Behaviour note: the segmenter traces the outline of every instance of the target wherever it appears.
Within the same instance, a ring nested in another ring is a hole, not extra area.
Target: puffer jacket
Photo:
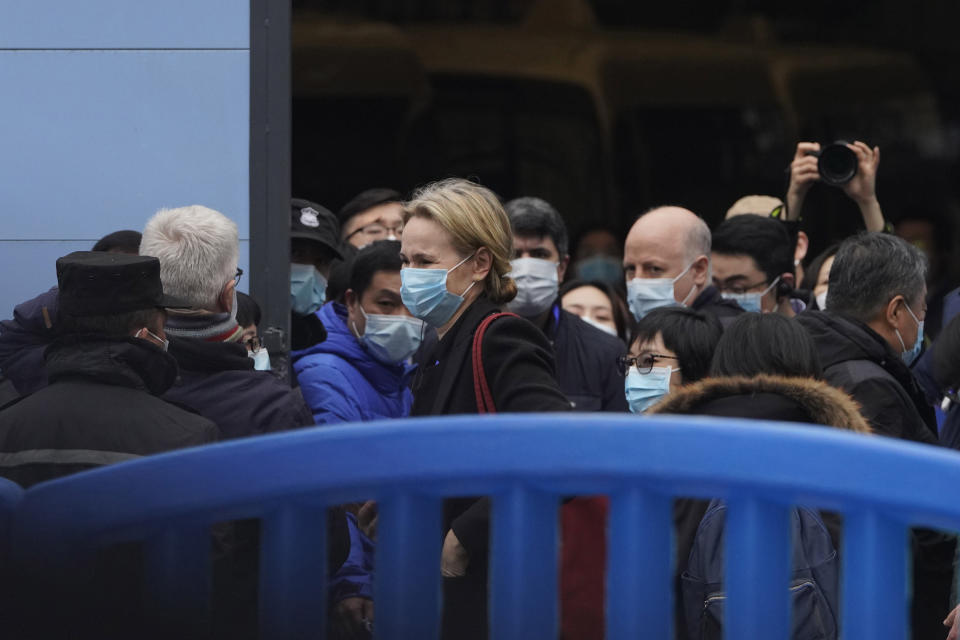
[[[413,400],[409,384],[414,367],[403,363],[390,367],[376,360],[365,350],[347,326],[347,311],[345,306],[332,302],[321,308],[317,315],[326,328],[328,339],[307,349],[291,352],[293,366],[304,398],[311,410],[317,425],[399,418],[409,416]]]
[[[753,378],[714,378],[695,383],[669,395],[651,409],[649,413],[722,416],[787,421],[825,425],[862,433],[870,433],[870,427],[860,413],[858,405],[845,393],[817,380],[774,376],[758,376]],[[561,597],[562,603],[562,638],[573,640],[600,639],[604,637],[604,572],[607,551],[605,527],[608,505],[607,498],[576,498],[562,509],[563,529]],[[682,603],[679,577],[686,567],[696,532],[710,501],[683,498],[675,501],[674,518],[676,544],[675,603]],[[823,513],[824,520],[836,541],[839,534],[839,522],[835,516]],[[675,630],[684,629],[679,605]],[[642,428],[642,417],[638,417],[638,428]]]

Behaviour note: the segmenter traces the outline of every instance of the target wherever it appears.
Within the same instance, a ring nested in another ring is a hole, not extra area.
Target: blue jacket
[[[400,364],[392,367],[384,365],[369,355],[347,326],[347,310],[343,305],[333,302],[324,306],[317,314],[327,330],[327,340],[307,349],[292,352],[293,365],[303,396],[312,411],[316,425],[408,417],[412,404],[412,394],[409,388],[409,382],[414,366]]]

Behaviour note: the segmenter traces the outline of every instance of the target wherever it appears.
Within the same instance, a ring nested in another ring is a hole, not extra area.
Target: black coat
[[[718,416],[820,424],[860,432],[867,432],[869,427],[849,397],[824,383],[809,379],[760,376],[754,378],[719,378],[707,379],[668,396],[654,407],[650,413]],[[677,612],[676,628],[679,634],[684,627],[681,604],[680,577],[686,569],[698,528],[709,504],[709,500],[682,498],[674,502],[674,524],[676,539],[675,599]],[[835,514],[821,511],[821,516],[833,539],[835,548],[840,549],[842,527],[840,518]],[[798,469],[802,467],[802,461],[797,460]]]
[[[906,440],[935,445],[939,443],[935,415],[910,369],[880,335],[859,321],[826,311],[801,313],[797,318],[814,339],[824,370],[825,379],[832,385],[845,390],[861,405],[861,411],[876,433]],[[913,638],[921,639],[945,637],[944,629],[939,623],[950,609],[949,597],[952,586],[955,537],[926,529],[914,529],[912,539],[914,547],[914,597],[912,615]]]
[[[218,439],[218,430],[212,422],[156,397],[172,384],[177,370],[174,359],[155,346],[140,339],[113,340],[76,337],[59,341],[47,351],[46,364],[50,385],[0,411],[0,475],[25,486],[99,466],[156,453],[213,442]]]
[[[691,305],[691,309],[712,315],[720,321],[723,327],[727,326],[741,314],[746,312],[735,301],[724,299],[718,289],[712,285],[708,285],[697,297]]]
[[[484,368],[496,408],[498,413],[567,411],[571,405],[560,390],[556,380],[553,350],[542,332],[525,319],[505,317],[494,322],[485,333],[482,351]],[[477,414],[471,355],[474,332],[486,316],[499,312],[500,308],[483,295],[474,301],[442,339],[426,345],[417,355],[418,370],[413,383],[414,400],[411,416],[470,414]]]
[[[505,317],[492,322],[485,333],[482,348],[483,365],[497,413],[570,411],[570,403],[560,390],[555,377],[553,350],[543,333],[528,321],[519,318]],[[485,317],[501,310],[482,294],[463,314],[441,340],[430,341],[417,355],[418,370],[413,383],[414,402],[412,412],[414,416],[473,414],[478,412],[475,396],[471,354],[474,333]],[[469,554],[470,560],[467,577],[444,580],[444,608],[443,637],[460,640],[486,637],[486,571],[489,525],[489,501],[469,498],[448,500],[445,506],[444,532],[451,528]]]
[[[219,427],[222,439],[231,439],[306,426],[314,424],[312,415],[305,403],[299,389],[292,389],[270,373],[253,369],[253,360],[248,357],[246,348],[241,343],[208,342],[191,338],[171,338],[169,351],[178,362],[180,373],[175,383],[164,395],[165,399],[191,408],[212,421]]]
[[[875,433],[928,444],[938,444],[935,414],[927,402],[910,369],[879,334],[857,320],[828,312],[810,311],[796,317],[813,338],[824,370],[824,378],[828,383],[849,393],[862,407],[862,411]]]
[[[590,325],[575,315],[562,310],[556,302],[547,317],[544,332],[553,347],[556,365],[556,379],[563,394],[570,400],[573,410],[585,412],[609,411],[614,412],[628,412],[624,389],[624,378],[617,365],[618,358],[627,352],[626,346],[620,339]]]

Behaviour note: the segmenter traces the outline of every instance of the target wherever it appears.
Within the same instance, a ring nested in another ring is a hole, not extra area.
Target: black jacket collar
[[[170,352],[182,370],[193,372],[210,373],[228,370],[253,370],[254,362],[248,355],[246,347],[242,344],[234,342],[209,342],[192,338],[172,338],[170,342]]]
[[[154,395],[160,395],[167,391],[175,382],[178,370],[176,361],[170,355],[151,343],[137,338],[112,338],[90,335],[72,335],[61,337],[50,346],[45,353],[50,383],[68,380],[86,380],[98,383],[146,390]]]

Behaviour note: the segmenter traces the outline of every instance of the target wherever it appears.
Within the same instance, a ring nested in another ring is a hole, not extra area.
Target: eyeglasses
[[[379,222],[374,222],[367,225],[360,227],[348,234],[347,239],[359,233],[364,233],[371,241],[375,241],[388,238],[391,235],[398,237],[402,234],[404,226],[402,222],[395,226],[389,227]]]
[[[234,282],[236,288],[239,284],[244,273],[242,269],[238,267],[236,271],[236,273],[234,277]]]
[[[726,286],[719,286],[717,287],[721,293],[728,293],[740,295],[750,292],[753,289],[763,286],[768,286],[767,280],[752,284],[741,284]]]
[[[665,359],[678,360],[678,357],[652,353],[646,353],[639,356],[632,356],[624,355],[619,357],[617,361],[619,370],[624,375],[628,375],[630,367],[636,367],[640,374],[649,374],[658,360]]]

